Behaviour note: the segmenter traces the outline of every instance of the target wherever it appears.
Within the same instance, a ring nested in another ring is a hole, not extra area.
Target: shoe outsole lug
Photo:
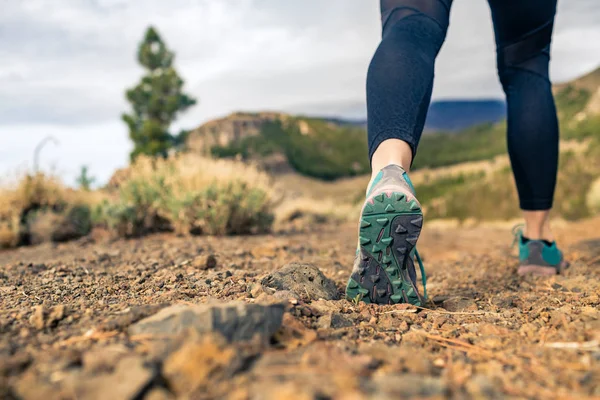
[[[411,224],[415,226],[420,228],[422,227],[423,219],[424,218],[420,217],[413,220],[411,220]]]
[[[398,224],[398,226],[395,231],[395,233],[401,234],[402,233],[406,233],[407,231],[407,229],[400,224]]]
[[[415,246],[418,239],[418,236],[414,236],[412,237],[408,237],[406,238],[406,242],[413,246]]]
[[[414,200],[408,200],[405,193],[394,192],[388,194],[380,193],[365,203],[360,222],[358,264],[348,282],[346,289],[346,296],[349,300],[380,304],[410,303],[416,305],[422,305],[422,300],[408,273],[407,267],[419,236],[423,221],[422,212],[418,203]],[[394,246],[395,243],[403,244]]]
[[[386,226],[389,221],[389,219],[387,218],[379,218],[375,221],[381,226]]]

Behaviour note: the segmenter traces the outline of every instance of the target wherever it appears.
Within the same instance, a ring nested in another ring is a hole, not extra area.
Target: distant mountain
[[[492,99],[484,99],[480,100],[441,100],[432,102],[430,106],[425,126],[425,132],[442,131],[450,131],[454,132],[469,128],[473,126],[488,123],[495,123],[504,119],[506,114],[506,106],[504,101]]]
[[[428,132],[454,132],[485,123],[495,123],[505,119],[506,109],[504,101],[496,99],[446,99],[433,101],[430,106],[424,130]],[[291,113],[315,116],[339,123],[360,126],[366,126],[367,113],[365,104],[358,102],[333,102],[329,103],[320,103],[289,108]]]

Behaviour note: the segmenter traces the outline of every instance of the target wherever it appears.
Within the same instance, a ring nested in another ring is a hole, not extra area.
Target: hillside
[[[190,133],[186,144],[192,152],[211,153],[219,157],[240,157],[257,161],[273,171],[290,169],[282,168],[282,161],[301,174],[328,180],[357,175],[368,172],[368,165],[364,127],[358,120],[348,121],[341,119],[298,116],[275,112],[237,113],[205,123]],[[505,135],[505,122],[479,124],[451,135],[441,132],[424,135],[414,165],[415,169],[440,167],[474,161],[489,160],[506,152]],[[600,125],[600,68],[575,80],[557,85],[554,90],[561,127],[561,138],[581,140],[589,137],[596,138]],[[503,109],[502,102],[490,102],[487,106],[463,104],[474,109],[486,109],[489,117],[497,116]],[[438,110],[434,120],[448,118],[447,114],[456,106],[451,104],[444,107],[433,106],[432,111]],[[277,160],[276,167],[272,165],[272,160]],[[460,121],[451,122],[460,125]]]

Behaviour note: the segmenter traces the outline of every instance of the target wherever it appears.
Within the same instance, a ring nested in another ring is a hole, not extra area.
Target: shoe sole
[[[408,198],[406,194],[401,192],[388,192],[372,196],[364,205],[361,214],[359,233],[359,239],[360,247],[358,257],[360,257],[358,268],[353,271],[346,288],[346,295],[349,300],[355,301],[359,300],[367,303],[386,304],[408,303],[419,306],[423,303],[409,275],[407,265],[420,234],[423,222],[423,214],[419,203],[413,198]]]
[[[520,265],[516,273],[521,276],[527,275],[542,276],[551,276],[563,273],[566,268],[570,267],[568,263],[563,261],[558,267],[547,266],[533,265]]]

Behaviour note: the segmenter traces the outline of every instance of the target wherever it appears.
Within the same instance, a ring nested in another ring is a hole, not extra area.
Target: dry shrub
[[[86,195],[64,187],[56,177],[41,173],[26,174],[12,184],[5,184],[0,191],[0,247],[5,248],[12,247],[22,244],[27,244],[31,242],[32,236],[36,237],[35,242],[59,239],[66,240],[82,236],[88,233],[90,229],[90,218]],[[49,215],[54,214],[52,221],[40,222],[34,222],[42,215]],[[66,236],[59,232],[65,230],[67,226],[71,226],[70,233]],[[40,232],[32,232],[31,229],[36,227],[41,228]]]
[[[230,160],[217,160],[190,154],[184,154],[165,159],[154,159],[141,156],[131,166],[126,179],[119,183],[117,201],[106,201],[96,208],[93,219],[123,236],[131,236],[153,231],[172,230],[180,234],[198,233],[211,234],[236,234],[268,231],[273,219],[270,211],[273,201],[273,192],[271,188],[269,176],[252,165]]]
[[[591,185],[589,190],[586,196],[586,204],[588,208],[592,214],[600,214],[600,178],[597,178]]]
[[[36,212],[30,214],[27,219],[27,225],[29,236],[29,242],[32,244],[38,244],[51,241],[56,242],[63,242],[79,238],[86,235],[90,232],[91,228],[90,208],[86,205],[72,205],[58,212],[50,210],[43,210]]]

